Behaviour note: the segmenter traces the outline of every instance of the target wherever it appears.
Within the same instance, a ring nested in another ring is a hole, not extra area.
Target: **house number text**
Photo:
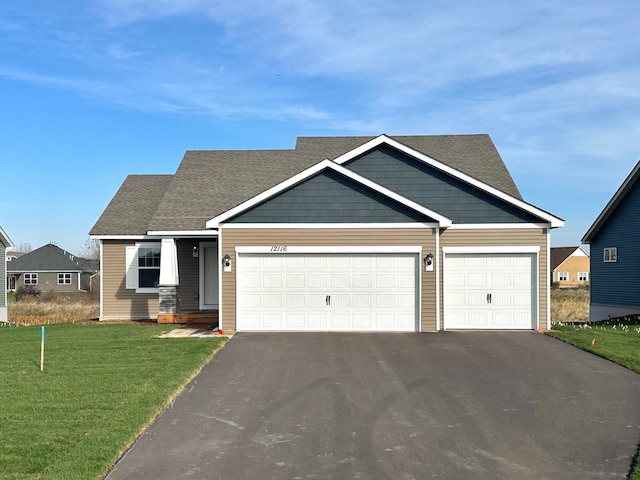
[[[275,245],[277,246],[271,246],[270,251],[273,252],[286,252],[287,250],[287,246]]]

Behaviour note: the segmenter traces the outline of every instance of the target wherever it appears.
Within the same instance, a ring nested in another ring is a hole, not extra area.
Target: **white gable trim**
[[[281,192],[300,183],[309,178],[325,170],[330,169],[351,179],[426,216],[432,218],[437,221],[442,228],[450,227],[452,223],[451,220],[376,183],[327,159],[312,166],[296,175],[242,203],[235,207],[217,216],[206,222],[206,228],[219,228],[220,224],[237,215],[267,200]]]
[[[4,245],[6,249],[11,249],[15,247],[15,246],[9,237],[1,226],[0,227],[0,242]]]
[[[381,145],[386,144],[435,168],[444,172],[517,207],[551,223],[551,228],[558,228],[564,226],[564,220],[554,216],[549,213],[544,211],[478,180],[464,173],[434,159],[395,140],[383,134],[353,150],[342,155],[333,160],[340,165]]]
[[[583,244],[589,244],[593,238],[615,210],[619,204],[624,198],[640,176],[640,161],[639,161],[608,203],[586,233],[581,240]]]

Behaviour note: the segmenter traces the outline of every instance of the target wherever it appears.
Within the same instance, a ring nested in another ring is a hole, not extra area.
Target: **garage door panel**
[[[535,254],[526,253],[504,254],[449,254],[445,255],[444,308],[444,329],[533,329],[536,310],[535,290],[536,282]]]
[[[237,330],[244,330],[368,331],[375,330],[404,331],[415,331],[417,327],[418,303],[418,254],[262,254],[240,253],[238,257],[238,301]]]

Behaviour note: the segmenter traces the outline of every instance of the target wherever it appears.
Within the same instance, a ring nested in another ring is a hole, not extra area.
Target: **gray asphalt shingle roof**
[[[333,159],[375,138],[368,137],[298,137],[295,149],[281,150],[233,150],[187,151],[174,175],[132,175],[127,178],[92,229],[91,235],[132,235],[161,230],[204,230],[206,221],[234,207],[267,189],[276,185],[326,158]],[[393,139],[516,198],[522,198],[489,136],[481,135],[392,136]]]
[[[173,175],[129,175],[103,212],[89,233],[93,235],[144,235],[161,199],[169,185]]]
[[[7,271],[12,273],[25,272],[41,272],[48,271],[61,272],[90,271],[85,264],[85,260],[70,253],[53,244],[46,244],[46,245],[27,253],[7,263]]]

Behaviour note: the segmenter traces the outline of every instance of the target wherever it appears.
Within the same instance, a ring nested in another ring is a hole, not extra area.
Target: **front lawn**
[[[552,336],[559,338],[580,348],[613,361],[634,371],[640,373],[640,316],[627,317],[589,324],[565,324],[561,323],[553,325],[553,329],[548,333]]]
[[[158,335],[175,327],[155,324],[101,324],[86,322],[77,324],[58,324],[45,326],[45,353],[44,372],[40,371],[41,327],[0,327],[0,458],[0,479],[101,479],[149,422],[223,344],[225,338],[182,338],[158,339]]]
[[[610,360],[634,371],[640,373],[640,316],[631,316],[590,324],[555,324],[548,334],[590,352]],[[640,480],[640,447],[635,459],[633,472],[628,476],[629,480]]]

